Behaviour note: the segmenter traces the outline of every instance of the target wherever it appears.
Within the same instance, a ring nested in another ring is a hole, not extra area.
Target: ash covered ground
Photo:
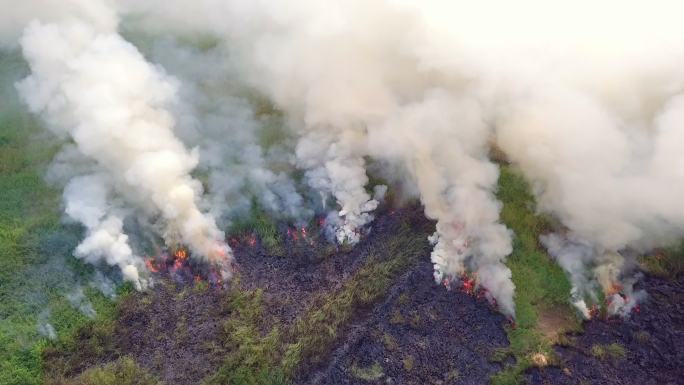
[[[285,241],[285,255],[271,256],[258,240],[244,236],[235,247],[238,273],[231,289],[195,283],[191,275],[161,275],[159,283],[149,293],[135,293],[122,299],[117,318],[107,331],[84,328],[77,335],[75,349],[47,349],[44,355],[49,383],[61,384],[90,368],[130,356],[137,364],[167,384],[197,384],[211,377],[222,365],[235,346],[225,345],[226,321],[243,315],[231,304],[233,292],[260,292],[261,312],[254,323],[258,335],[264,336],[275,327],[285,331],[321,305],[327,297],[341,292],[371,260],[380,265],[396,257],[384,247],[404,228],[409,227],[421,241],[415,258],[393,277],[386,291],[374,300],[357,306],[344,322],[332,325],[334,337],[314,358],[302,360],[292,372],[290,381],[296,384],[488,384],[491,376],[516,360],[510,356],[502,362],[492,359],[497,350],[508,348],[507,330],[513,325],[485,300],[456,288],[451,290],[433,281],[427,237],[434,225],[425,218],[419,206],[395,211],[384,210],[376,220],[370,234],[350,251],[332,247],[319,236],[289,236]],[[584,323],[584,332],[566,335],[562,346],[554,347],[559,359],[547,367],[528,370],[525,377],[533,384],[681,384],[684,340],[684,280],[667,281],[646,276],[641,285],[649,293],[649,300],[628,320],[596,320]],[[599,351],[611,344],[620,344],[625,354]],[[294,337],[284,331],[283,344],[293,342]]]
[[[684,276],[680,276],[674,282],[648,276],[639,284],[649,295],[647,301],[640,306],[639,311],[633,314],[627,319],[593,320],[585,323],[583,332],[570,334],[565,345],[556,347],[556,352],[560,358],[560,366],[533,370],[529,377],[530,384],[612,384],[675,385],[684,383],[684,371],[681,366],[684,361]]]

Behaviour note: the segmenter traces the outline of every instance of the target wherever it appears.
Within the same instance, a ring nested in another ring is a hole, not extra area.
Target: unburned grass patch
[[[617,343],[613,343],[609,344],[593,344],[590,350],[591,355],[598,359],[602,361],[615,360],[623,359],[626,354],[626,349],[621,345]]]
[[[579,322],[569,303],[570,284],[564,272],[540,246],[538,240],[540,235],[551,230],[553,223],[549,218],[535,213],[535,202],[529,186],[522,176],[510,166],[502,165],[497,194],[498,199],[503,203],[501,218],[508,228],[514,232],[513,250],[506,263],[512,272],[512,279],[516,287],[514,300],[516,309],[515,326],[509,326],[507,330],[510,343],[509,351],[516,359],[516,363],[505,367],[502,371],[492,377],[492,383],[496,385],[518,384],[523,382],[523,371],[535,364],[531,358],[535,354],[545,354],[551,356],[553,353],[551,348],[556,334],[551,329],[561,324],[560,331],[578,330]]]
[[[365,367],[354,364],[350,367],[349,371],[352,377],[365,381],[375,381],[380,379],[384,377],[384,371],[382,367],[379,363],[375,362],[371,365]]]

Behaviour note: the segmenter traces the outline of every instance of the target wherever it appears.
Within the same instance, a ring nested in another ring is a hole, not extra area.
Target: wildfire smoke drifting
[[[473,274],[475,287],[483,287],[506,315],[514,315],[514,286],[504,260],[511,253],[513,235],[499,220],[501,205],[494,195],[500,170],[489,156],[492,144],[520,169],[534,188],[539,210],[555,216],[565,228],[541,240],[573,281],[572,300],[587,317],[600,289],[611,298],[611,313],[628,314],[642,294],[632,291],[633,256],[684,237],[684,150],[684,81],[680,69],[684,63],[684,29],[675,15],[681,14],[680,2],[578,1],[562,5],[537,0],[468,2],[464,1],[336,0],[332,1],[292,0],[285,2],[229,0],[63,1],[34,0],[8,10],[0,22],[3,42],[20,45],[32,72],[17,88],[31,110],[41,114],[52,132],[73,142],[60,154],[65,190],[66,213],[87,228],[86,238],[76,251],[83,258],[119,266],[125,277],[144,288],[146,267],[124,233],[125,219],[133,214],[149,219],[155,232],[167,241],[188,244],[191,254],[213,262],[229,276],[231,253],[219,228],[236,215],[244,215],[254,198],[271,214],[303,223],[317,213],[327,212],[326,224],[337,243],[355,244],[368,229],[381,196],[368,191],[367,165],[407,195],[420,197],[427,216],[437,221],[432,257],[437,281]],[[618,294],[609,292],[616,282],[624,287]]]

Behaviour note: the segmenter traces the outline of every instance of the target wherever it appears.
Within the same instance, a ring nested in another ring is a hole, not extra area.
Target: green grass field
[[[66,338],[89,318],[70,304],[65,295],[77,288],[78,282],[87,283],[94,270],[71,257],[71,252],[80,237],[80,229],[60,224],[61,212],[59,191],[47,185],[44,176],[46,169],[56,150],[54,140],[48,137],[36,118],[30,115],[20,103],[12,86],[26,71],[25,65],[17,54],[0,53],[0,184],[0,384],[7,385],[42,384],[40,352],[49,342],[38,330],[39,322],[49,322],[60,338]],[[84,292],[99,317],[111,317],[113,303],[94,289],[84,285]]]

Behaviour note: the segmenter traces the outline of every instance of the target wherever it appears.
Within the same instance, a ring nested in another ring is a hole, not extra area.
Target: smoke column
[[[133,252],[123,231],[123,217],[112,201],[112,196],[139,210],[139,214],[155,217],[162,223],[163,237],[170,243],[180,242],[188,245],[195,254],[221,266],[224,274],[229,275],[230,250],[212,218],[198,209],[203,187],[188,174],[198,164],[197,153],[186,149],[173,133],[174,121],[167,107],[175,102],[177,82],[162,70],[148,63],[134,46],[124,40],[117,32],[112,15],[107,17],[87,18],[71,17],[51,22],[33,21],[27,26],[20,41],[24,55],[33,73],[16,87],[33,112],[40,113],[55,134],[73,141],[84,156],[93,161],[98,172],[72,179],[65,188],[64,195],[67,214],[87,228],[86,237],[76,250],[77,255],[92,262],[103,260],[109,264],[119,266],[125,278],[141,289],[149,283],[141,277],[142,261]],[[111,12],[104,2],[89,2],[83,9]],[[111,22],[98,23],[103,19]]]

